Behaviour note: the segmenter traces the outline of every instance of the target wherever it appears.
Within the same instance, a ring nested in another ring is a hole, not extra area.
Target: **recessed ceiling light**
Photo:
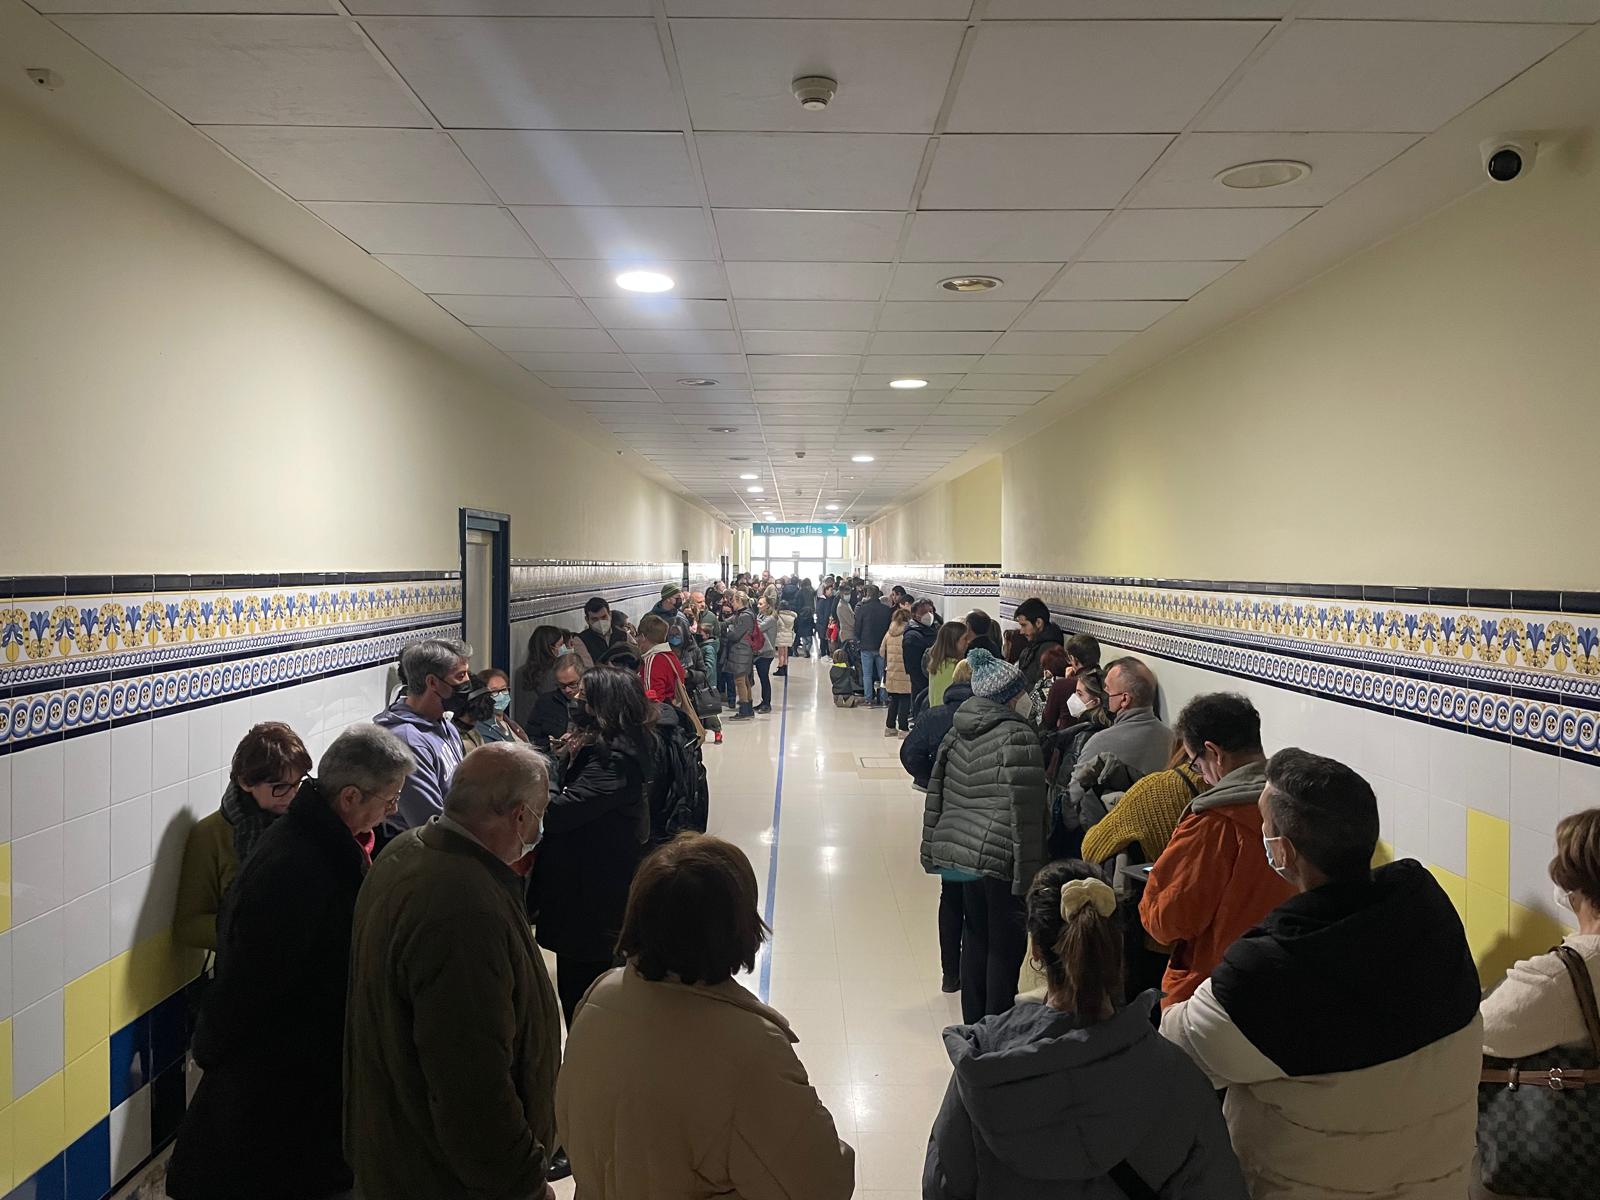
[[[736,462],[746,462],[750,461],[749,456],[731,456],[727,461]]]
[[[865,432],[873,434],[884,434],[893,432],[893,427],[866,427]]]
[[[875,461],[874,456],[863,454],[858,454],[853,456],[851,461],[857,463],[870,463]]]
[[[841,507],[837,504],[829,504],[825,506],[825,511],[836,511]]]
[[[680,386],[700,388],[716,386],[719,381],[711,378],[693,377],[687,377],[674,380]]]
[[[1311,165],[1293,160],[1264,160],[1229,167],[1217,174],[1216,180],[1224,186],[1235,189],[1256,190],[1282,186],[1299,180],[1311,174]]]
[[[708,431],[723,434],[729,434],[737,432],[737,427],[717,426],[715,427],[708,427]]]
[[[748,494],[757,494],[764,493],[764,486],[760,485],[751,485],[745,489]]]
[[[964,294],[974,294],[992,291],[1003,285],[1003,280],[997,277],[982,275],[969,275],[952,277],[939,281],[939,287],[948,291]]]
[[[659,272],[644,270],[630,270],[618,274],[614,281],[617,286],[625,290],[648,293],[658,293],[670,290],[675,286],[675,282],[671,277]]]
[[[754,473],[743,473],[738,477],[742,480],[747,481],[751,481],[759,479],[759,475]]]
[[[923,388],[928,386],[928,380],[919,378],[902,378],[889,381],[890,388],[906,390]]]

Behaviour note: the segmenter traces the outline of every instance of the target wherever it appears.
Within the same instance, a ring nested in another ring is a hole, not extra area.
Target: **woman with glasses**
[[[467,708],[454,717],[461,734],[464,747],[467,751],[491,742],[508,741],[529,742],[529,735],[508,715],[512,698],[509,677],[497,668],[491,668],[471,677]]]
[[[211,951],[217,949],[217,917],[225,894],[263,832],[287,810],[302,781],[312,770],[312,760],[299,736],[284,722],[264,722],[253,727],[235,749],[228,784],[217,810],[198,821],[191,829],[186,842],[175,903],[174,938],[180,945]]]

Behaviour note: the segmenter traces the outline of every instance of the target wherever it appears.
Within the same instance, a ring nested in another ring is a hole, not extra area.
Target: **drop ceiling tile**
[[[677,375],[712,375],[729,372],[742,375],[744,371],[744,357],[739,354],[646,353],[630,355],[632,365],[642,373],[673,373]],[[708,388],[703,390],[709,392],[716,389]]]
[[[311,14],[326,15],[329,9],[319,0],[38,0],[30,6],[42,13],[90,14],[189,13]]]
[[[731,319],[726,301],[641,296],[629,298],[605,298],[588,300],[588,307],[607,329],[645,328],[732,329]]]
[[[748,359],[751,371],[778,374],[809,374],[836,373],[853,375],[860,367],[861,360],[859,356],[849,355],[797,355],[751,355]]]
[[[888,282],[891,268],[888,264],[853,262],[756,262],[728,261],[726,267],[734,296],[742,299],[832,300],[878,300]]]
[[[792,389],[765,389],[757,398],[760,403],[789,405],[812,404],[841,405],[849,400],[850,394],[847,389],[830,390],[820,389],[790,388]]]
[[[519,206],[511,211],[543,253],[553,259],[581,259],[627,261],[657,260],[666,261],[710,260],[716,255],[702,209],[677,207]]]
[[[1075,375],[1087,370],[1101,360],[1098,356],[1080,355],[1021,355],[989,354],[972,370],[975,376],[997,373],[1020,374]],[[981,384],[981,378],[973,381]]]
[[[1049,396],[1050,391],[997,390],[993,391],[975,390],[960,390],[940,408],[973,405],[1032,406]],[[982,377],[975,377],[974,382],[982,383]]]
[[[1117,204],[1172,140],[1167,134],[981,134],[942,136],[919,206],[925,209],[1104,209]],[[974,256],[954,254],[947,249],[935,261]]]
[[[672,23],[673,41],[696,130],[816,131],[820,125],[830,132],[932,132],[965,27],[956,22],[908,21],[745,20],[685,20]],[[804,110],[796,103],[790,81],[798,76],[822,71],[847,83],[826,110],[826,116]]]
[[[1186,300],[1239,264],[1233,261],[1203,262],[1087,262],[1076,264],[1046,293],[1046,300],[1074,300],[1093,299],[1136,300],[1153,299]]]
[[[749,398],[749,381],[743,367],[733,371],[699,372],[679,370],[648,372],[644,374],[645,381],[666,401],[678,403],[677,394],[684,393],[717,403],[731,402]],[[716,379],[716,386],[708,388],[685,387],[679,380],[692,376],[697,377],[710,377]]]
[[[559,389],[557,395],[570,402],[584,405],[634,403],[646,406],[655,406],[659,403],[655,394],[631,384],[626,388],[606,387],[595,387],[582,385]]]
[[[864,412],[876,415],[906,416],[935,410],[944,398],[944,393],[933,394],[924,392],[912,393],[884,389],[876,390],[858,390],[851,394],[851,412],[858,416]],[[917,400],[906,399],[911,395],[915,395]]]
[[[678,133],[609,131],[485,130],[456,130],[454,139],[504,202],[519,205],[613,205],[628,201],[644,206],[691,206],[700,204],[700,194],[692,175],[683,136]]]
[[[884,330],[915,331],[960,330],[998,331],[1008,328],[1027,306],[1025,302],[1011,302],[999,301],[968,305],[952,305],[941,302],[892,301],[884,305],[877,328]]]
[[[872,334],[869,353],[876,354],[981,354],[989,350],[1001,335],[995,331],[963,331],[958,332],[923,333],[887,332]]]
[[[677,109],[654,21],[648,19],[524,19],[462,17],[376,17],[362,23],[380,49],[445,128],[504,129],[675,129]]]
[[[751,354],[845,354],[858,355],[865,352],[870,335],[864,331],[815,331],[759,330],[746,329],[742,332],[745,352]]]
[[[722,208],[890,209],[908,205],[928,138],[916,134],[711,133],[697,135],[697,147],[712,205]]]
[[[1294,5],[1293,0],[991,0],[984,17],[989,20],[1035,20],[1052,19],[1075,20],[1137,19],[1229,19],[1278,18],[1286,15]]]
[[[355,129],[325,127],[206,126],[202,130],[269,181],[297,200],[387,201],[493,203],[495,198],[448,136],[434,130],[369,128]]]
[[[72,16],[56,20],[59,26],[192,124],[426,127],[428,119],[345,18],[334,16],[204,15]]]
[[[1178,301],[1097,301],[1081,301],[1041,302],[1033,307],[1018,323],[1017,328],[1025,330],[1143,330],[1180,306]]]
[[[1004,426],[1014,419],[1012,415],[986,410],[975,412],[936,412],[928,417],[923,430],[942,427],[948,430],[953,427],[992,429]]]
[[[528,258],[497,258],[437,255],[378,255],[379,259],[421,291],[431,293],[487,295],[564,296],[570,292],[559,276],[544,261]]]
[[[619,353],[536,352],[517,352],[510,356],[527,368],[536,372],[562,372],[630,371],[632,367],[625,357]]]
[[[757,392],[772,390],[844,390],[850,387],[855,377],[853,373],[823,373],[809,374],[782,372],[752,373],[753,384]]]
[[[1084,259],[1091,261],[1185,261],[1201,259],[1245,259],[1317,210],[1306,208],[1253,208],[1245,209],[1210,209],[1126,210],[1112,219],[1085,252]]]
[[[672,296],[683,298],[727,299],[728,292],[720,265],[712,261],[694,262],[648,260],[643,261],[555,260],[554,265],[581,297],[625,297],[635,294],[616,286],[615,279],[620,272],[641,266],[667,274],[674,282]]]
[[[977,264],[968,263],[901,263],[896,267],[889,293],[890,299],[969,303],[1033,299],[1061,267],[1062,263],[1028,263],[1018,262]],[[939,286],[942,280],[953,277],[985,275],[1001,279],[1002,285],[989,292],[964,293],[947,290]]]
[[[1600,20],[1600,0],[1309,0],[1300,7],[1299,16],[1343,19],[1473,21],[1562,23],[1567,22],[1591,22]]]
[[[925,378],[930,373],[963,375],[977,365],[981,356],[977,354],[909,354],[905,355],[869,355],[861,366],[864,373],[885,374],[915,374]]]
[[[704,404],[708,402],[717,404],[734,403],[751,403],[754,399],[746,378],[742,375],[736,378],[731,377],[714,388],[694,388],[658,386],[654,389],[662,402],[672,406]]]
[[[1384,21],[1295,21],[1204,119],[1201,127],[1208,130],[1394,131],[1427,133],[1434,130],[1580,32],[1573,26]]]
[[[738,334],[730,330],[681,330],[640,329],[636,330],[616,330],[612,336],[623,351],[630,354],[671,353],[702,354],[738,354],[741,350]]]
[[[1136,335],[1134,331],[1013,331],[1002,335],[991,352],[1002,354],[1078,354],[1101,355],[1111,353]]]
[[[724,256],[731,260],[768,261],[892,261],[904,218],[901,212],[877,211],[766,209],[716,209],[713,214]]]
[[[877,18],[962,20],[968,16],[972,6],[972,0],[666,0],[666,11],[670,17],[733,17],[756,18],[801,17]]]
[[[305,207],[371,253],[534,258],[536,252],[526,236],[501,208],[487,205],[401,204],[353,202],[307,202]]]
[[[865,393],[877,391],[889,391],[891,395],[906,396],[916,396],[934,402],[944,393],[960,384],[967,374],[963,371],[942,374],[938,373],[896,371],[860,374],[855,385],[855,395],[859,397]],[[891,382],[913,375],[927,380],[929,387],[921,389],[891,389]]]
[[[742,328],[777,330],[871,330],[879,306],[874,302],[763,300],[737,300],[735,304]]]
[[[980,25],[947,126],[951,131],[1079,132],[1180,132],[1269,31],[1270,22],[1168,21],[1107,21]]]
[[[1065,375],[1035,375],[972,374],[967,377],[967,382],[955,394],[955,398],[960,399],[968,389],[976,391],[1010,391],[1033,392],[1040,391],[1053,392],[1072,377]]]
[[[636,375],[626,372],[574,372],[542,371],[537,373],[540,379],[551,387],[563,389],[580,388],[614,389],[644,388],[643,381]]]
[[[574,352],[607,353],[617,348],[604,330],[596,329],[497,327],[474,327],[475,332],[491,344],[504,351],[535,352]]]
[[[1325,204],[1409,148],[1419,139],[1412,133],[1196,133],[1171,147],[1129,200],[1130,208],[1309,206]],[[1311,173],[1294,182],[1270,188],[1242,189],[1227,187],[1216,181],[1217,174],[1232,165],[1284,158],[1312,165]]]
[[[459,295],[433,295],[436,302],[466,324],[476,326],[551,328],[593,328],[595,321],[578,300],[567,298],[553,298]]]
[[[958,259],[974,263],[1019,261],[1065,261],[1077,253],[1109,212],[1088,210],[1034,211],[954,211],[919,211],[915,216],[902,260],[908,262],[942,262]]]
[[[1017,402],[956,403],[942,404],[935,414],[944,416],[993,414],[1005,418],[1012,418],[1030,413],[1034,406],[1033,401]],[[1029,393],[1000,393],[1009,397],[1025,396]],[[977,393],[960,393],[964,396],[969,396]]]

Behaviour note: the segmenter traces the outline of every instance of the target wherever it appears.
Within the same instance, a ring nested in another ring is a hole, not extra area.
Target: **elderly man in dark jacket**
[[[305,780],[284,817],[267,830],[237,877],[219,915],[216,977],[203,1002],[193,1041],[194,1056],[204,1073],[180,1130],[167,1175],[168,1195],[178,1200],[279,1200],[291,1196],[312,1199],[348,1193],[353,1179],[342,1150],[343,1046],[352,921],[376,826],[392,813],[415,759],[401,740],[376,725],[361,724],[344,731],[323,754],[316,779]]]

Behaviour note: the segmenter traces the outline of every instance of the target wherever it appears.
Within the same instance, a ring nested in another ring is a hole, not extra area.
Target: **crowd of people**
[[[1023,602],[1008,647],[985,611],[944,623],[932,603],[856,579],[764,580],[746,576],[695,595],[669,585],[637,627],[597,597],[576,634],[540,626],[521,670],[471,672],[466,644],[430,639],[404,648],[394,703],[335,738],[317,764],[288,725],[257,724],[237,747],[221,805],[191,830],[173,935],[216,956],[191,1038],[201,1076],[168,1167],[173,1199],[453,1196],[538,1200],[569,1171],[584,1198],[850,1197],[855,1159],[800,1065],[788,1021],[737,983],[767,940],[752,866],[740,849],[709,836],[702,746],[729,694],[738,720],[756,716],[754,687],[816,648],[844,705],[880,708],[924,806],[921,865],[941,878],[938,924],[943,988],[960,994],[963,1023],[944,1032],[953,1073],[926,1150],[924,1197],[1435,1198],[1496,1195],[1568,1200],[1595,1194],[1583,1145],[1600,1130],[1600,809],[1569,815],[1557,826],[1550,880],[1578,932],[1483,996],[1460,916],[1429,870],[1410,860],[1375,865],[1379,809],[1371,786],[1347,765],[1293,747],[1268,751],[1251,701],[1232,692],[1196,695],[1167,724],[1152,667],[1057,626],[1042,601]]]

